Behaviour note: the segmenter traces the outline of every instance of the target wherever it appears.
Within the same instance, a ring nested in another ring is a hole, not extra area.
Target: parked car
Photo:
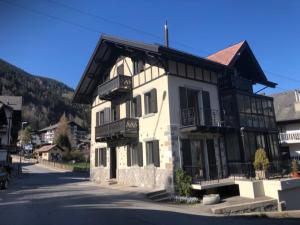
[[[0,170],[0,188],[2,189],[6,189],[8,188],[9,178],[8,173]]]

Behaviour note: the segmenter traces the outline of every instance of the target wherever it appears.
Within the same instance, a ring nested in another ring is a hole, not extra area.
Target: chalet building
[[[71,146],[75,148],[76,147],[84,141],[86,141],[87,131],[87,130],[83,128],[79,125],[76,123],[72,121],[69,121],[68,123],[70,134],[70,139],[71,137],[70,143],[71,141]],[[56,123],[56,124],[46,127],[38,131],[39,137],[40,138],[36,138],[35,136],[35,140],[39,142],[41,144],[52,144],[54,143],[55,133],[59,125],[59,123]]]
[[[283,155],[285,159],[294,158],[300,160],[300,90],[291,90],[293,91],[288,91],[272,95],[274,99],[274,105],[277,125],[279,130],[279,138],[281,150]]]
[[[12,108],[13,111],[11,119],[11,139],[9,145],[14,146],[16,146],[16,144],[18,140],[18,135],[20,128],[21,130],[22,118],[22,96],[14,96],[0,95],[0,102]]]
[[[212,180],[230,176],[237,171],[241,171],[252,164],[255,151],[260,146],[266,149],[270,161],[276,161],[280,159],[278,148],[277,130],[272,98],[254,93],[252,86],[257,83],[270,87],[276,87],[275,83],[268,81],[246,41],[241,42],[209,56],[205,58],[200,57],[165,46],[125,40],[109,36],[101,36],[75,92],[73,103],[91,104],[91,152],[90,157],[91,165],[90,176],[93,181],[103,183],[113,179],[120,184],[140,186],[144,187],[173,189],[175,169],[182,168],[193,177],[193,181]]]

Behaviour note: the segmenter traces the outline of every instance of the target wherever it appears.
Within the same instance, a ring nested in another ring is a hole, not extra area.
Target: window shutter
[[[159,148],[159,142],[160,141],[157,140],[153,141],[153,154],[154,166],[159,167],[160,167],[160,163]]]
[[[99,156],[98,158],[99,154],[98,156],[99,152],[98,149],[95,149],[95,167],[98,167],[98,162]]]
[[[118,66],[117,69],[117,75],[124,75],[124,64],[122,64]]]
[[[126,118],[130,118],[131,117],[130,114],[130,103],[132,103],[128,100],[127,102],[126,100]]]
[[[107,156],[106,158],[107,149],[105,148],[101,151],[103,151],[103,166],[106,167],[107,165]]]
[[[104,122],[105,124],[110,122],[110,108],[105,108],[104,111]]]
[[[140,141],[138,144],[138,166],[142,167],[143,165],[143,149],[142,144]]]
[[[154,89],[152,90],[151,91],[150,97],[151,111],[152,113],[156,113],[157,111],[157,91],[158,90]]]
[[[120,120],[120,105],[118,105],[120,104],[116,105],[115,110],[116,116],[116,120]]]
[[[97,112],[96,115],[96,126],[99,126],[101,124],[99,123],[100,115],[99,114],[101,113]]]
[[[203,108],[204,120],[204,124],[207,125],[212,125],[212,115],[211,110],[210,97],[209,92],[206,91],[202,91]]]
[[[127,146],[127,166],[130,167],[131,165],[131,150],[130,146]]]
[[[136,98],[136,110],[137,114],[136,117],[141,117],[142,115],[141,101],[141,97],[139,94]]]

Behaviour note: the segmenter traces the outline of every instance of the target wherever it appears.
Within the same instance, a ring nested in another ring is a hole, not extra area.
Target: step
[[[153,200],[153,201],[158,202],[165,202],[170,201],[170,196],[165,196],[167,197],[163,197],[158,199]]]
[[[163,190],[159,190],[147,193],[146,195],[148,198],[152,198],[151,197],[162,193],[166,193],[166,191],[164,188]]]
[[[169,193],[165,192],[161,192],[163,193],[159,193],[150,197],[148,197],[152,200],[156,200],[161,198],[168,197],[169,199]]]

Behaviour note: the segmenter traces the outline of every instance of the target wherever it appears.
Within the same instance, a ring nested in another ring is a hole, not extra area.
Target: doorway
[[[110,150],[110,179],[115,179],[116,177],[117,162],[116,151],[116,147],[111,147]]]

